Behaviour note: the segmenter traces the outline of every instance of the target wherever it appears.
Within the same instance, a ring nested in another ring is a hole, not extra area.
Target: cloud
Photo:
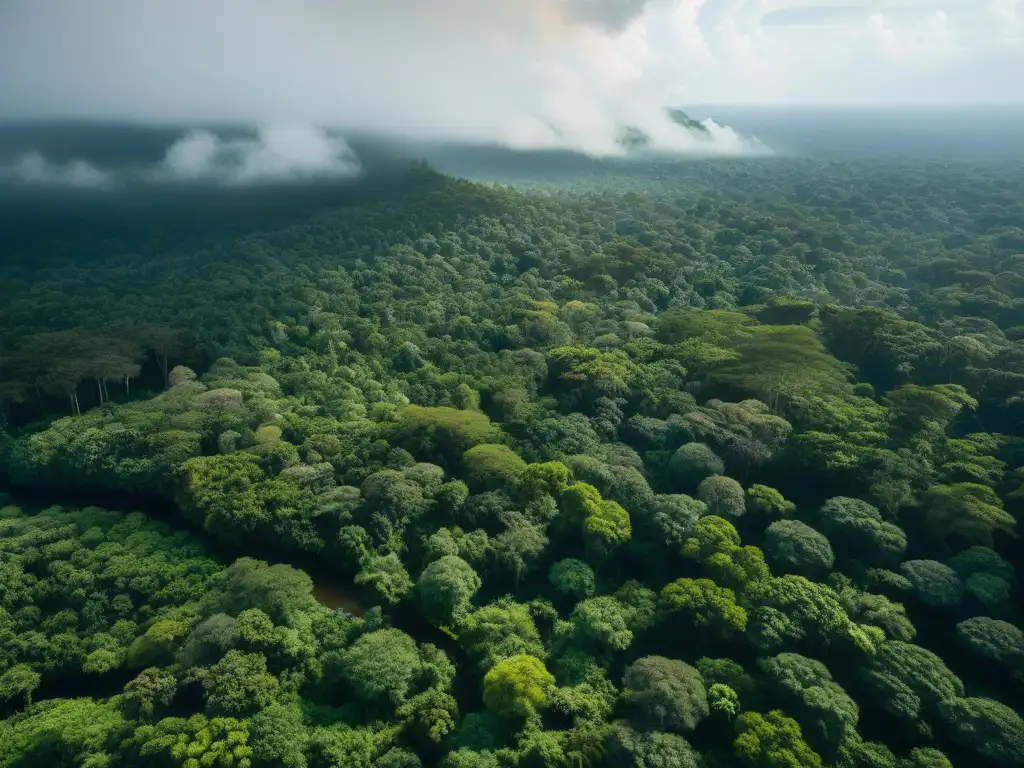
[[[100,118],[189,125],[217,123],[322,125],[344,131],[367,130],[405,136],[535,147],[559,146],[600,154],[618,152],[615,137],[622,125],[634,125],[674,147],[693,139],[665,123],[662,106],[729,103],[882,103],[1022,101],[1018,72],[1024,71],[1024,2],[1018,0],[616,0],[136,0],[3,0],[0,4],[0,118]]]
[[[221,137],[209,130],[190,130],[172,143],[167,149],[162,160],[157,165],[102,168],[87,160],[75,159],[63,163],[50,161],[37,150],[24,153],[8,164],[0,166],[0,179],[38,187],[66,187],[104,190],[136,184],[200,183],[231,187],[355,178],[363,172],[359,159],[341,136],[316,127],[291,125],[268,125],[259,128],[252,136]]]
[[[282,181],[353,177],[360,173],[361,167],[358,158],[341,137],[312,126],[262,126],[254,138],[222,139],[208,130],[191,131],[172,145],[156,173],[156,178],[179,181],[213,181],[229,185],[239,185]]]
[[[104,189],[113,186],[114,182],[112,175],[83,160],[75,160],[65,163],[53,163],[37,152],[29,152],[19,157],[9,164],[0,166],[0,180],[11,180],[35,186],[54,187],[69,187],[87,189]]]

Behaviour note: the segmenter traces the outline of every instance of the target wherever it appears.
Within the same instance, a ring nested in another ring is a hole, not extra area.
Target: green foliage
[[[622,723],[615,723],[608,736],[607,759],[613,765],[631,766],[640,766],[644,768],[698,768],[701,764],[699,755],[685,739],[677,734],[646,730],[638,731]]]
[[[497,489],[512,489],[517,487],[520,478],[528,466],[516,453],[506,446],[497,444],[481,444],[467,450],[463,455],[462,460],[466,481],[472,489],[480,490]]]
[[[699,483],[709,477],[722,474],[725,468],[724,464],[711,447],[704,443],[695,442],[684,445],[674,452],[669,465],[673,479],[677,487],[689,490],[697,487]]]
[[[25,768],[36,765],[47,765],[56,768],[99,768],[108,764],[111,752],[120,738],[128,733],[128,725],[116,708],[109,704],[96,702],[87,698],[70,698],[42,701],[29,707],[22,713],[0,723],[0,766],[7,768]]]
[[[623,698],[634,722],[638,728],[680,732],[691,732],[710,712],[703,680],[696,669],[678,660],[657,656],[648,656],[639,659],[626,668],[622,682]]]
[[[779,491],[769,486],[758,484],[753,484],[746,490],[745,501],[747,511],[759,515],[767,517],[785,517],[791,515],[796,509],[795,504],[786,500]]]
[[[529,607],[506,597],[482,607],[466,615],[459,626],[459,640],[470,656],[477,660],[481,669],[487,670],[502,659],[519,655],[532,655],[542,659],[544,655],[544,647]]]
[[[964,688],[961,680],[948,669],[939,657],[924,648],[901,641],[891,641],[882,645],[864,669],[863,676],[865,683],[873,694],[877,696],[886,711],[910,721],[923,730],[928,730],[928,717],[940,703],[963,695]]]
[[[981,757],[999,765],[1019,765],[1024,763],[1024,720],[1011,708],[997,701],[986,698],[951,698],[940,702],[939,709],[944,722],[951,730],[953,739],[959,743],[974,750]]]
[[[390,605],[398,604],[414,587],[412,580],[397,554],[392,552],[385,555],[377,555],[368,557],[360,570],[353,579],[356,584],[369,587],[372,591],[375,601]]]
[[[698,487],[697,498],[706,505],[708,514],[715,515],[728,519],[734,519],[743,515],[746,510],[746,499],[742,486],[734,479],[721,475],[716,475],[703,479]]]
[[[242,238],[220,235],[234,211],[167,228],[145,216],[118,233],[87,217],[83,227],[10,238],[0,272],[0,477],[21,489],[160,501],[159,522],[97,509],[35,508],[0,495],[0,766],[323,768],[697,767],[726,765],[949,768],[945,755],[922,744],[946,744],[961,763],[1020,764],[1015,692],[1022,671],[1013,538],[1021,512],[1024,455],[1023,178],[1015,165],[743,159],[728,162],[573,160],[571,181],[553,182],[568,160],[552,155],[517,188],[447,178],[424,167],[378,172],[310,208],[306,193],[280,196],[257,222],[241,216]],[[963,684],[934,652],[950,653],[961,647]],[[60,698],[81,689],[107,701]]]
[[[788,644],[803,642],[819,643],[850,642],[862,650],[871,651],[871,643],[850,620],[838,600],[838,596],[827,587],[797,575],[787,575],[757,581],[750,584],[744,596],[749,618],[747,636],[762,651],[777,650]]]
[[[575,601],[594,596],[596,588],[595,576],[592,568],[584,562],[571,558],[567,558],[554,563],[549,571],[548,578],[555,591]]]
[[[747,624],[747,613],[736,601],[735,593],[731,590],[717,585],[709,579],[679,579],[663,587],[661,594],[661,600],[666,610],[682,616],[685,621],[700,631],[709,631],[724,637],[745,631]]]
[[[469,564],[456,555],[447,555],[429,564],[417,580],[416,587],[417,594],[425,615],[437,625],[448,625],[456,621],[468,610],[470,601],[481,585],[480,577]]]
[[[305,753],[308,737],[301,710],[295,704],[273,703],[255,715],[249,722],[249,742],[251,746],[253,762],[257,765],[279,765],[283,768],[306,768],[307,764]]]
[[[1013,533],[1016,523],[1015,519],[1002,508],[1002,502],[992,489],[975,483],[959,483],[952,485],[937,485],[928,489],[922,498],[922,505],[929,530],[938,538],[944,539],[956,534],[976,543],[991,546],[995,531]]]
[[[577,604],[569,617],[574,637],[583,645],[601,653],[624,650],[632,641],[634,633],[628,628],[629,611],[612,596],[601,596],[586,599]]]
[[[515,655],[499,661],[485,675],[483,683],[483,699],[486,706],[497,715],[508,718],[519,718],[526,717],[547,706],[555,687],[555,680],[541,660],[529,655]]]
[[[797,520],[781,520],[771,523],[766,532],[764,546],[766,558],[774,569],[783,573],[795,573],[811,577],[822,576],[832,569],[834,562],[834,556],[828,539],[813,528]]]
[[[313,606],[312,581],[306,573],[284,564],[269,565],[264,562],[249,558],[240,558],[218,576],[216,586],[222,595],[219,607],[225,613],[236,614],[249,607],[261,608],[276,623],[286,623],[290,613]]]
[[[763,714],[755,712],[747,712],[740,714],[736,721],[737,736],[733,743],[733,751],[737,759],[743,764],[768,768],[817,768],[823,764],[820,756],[811,749],[804,740],[799,726],[796,721],[786,716],[779,709]]]
[[[253,714],[268,705],[276,696],[279,686],[278,680],[268,672],[266,658],[260,654],[230,650],[214,665],[199,672],[198,676],[202,683],[208,712],[216,715],[244,716]]]
[[[891,523],[885,522],[877,508],[862,500],[845,497],[834,497],[823,503],[820,512],[821,530],[845,552],[865,563],[884,567],[899,564],[907,545],[907,537],[903,530]]]
[[[966,647],[978,654],[1005,666],[1011,671],[1024,671],[1024,631],[1009,622],[985,617],[975,617],[959,623],[956,627],[957,639]]]
[[[845,741],[855,734],[859,716],[859,708],[853,700],[833,679],[827,667],[819,661],[793,653],[783,653],[758,661],[769,691],[795,716],[808,740],[819,753],[833,756]]]
[[[929,560],[905,561],[901,566],[901,572],[909,581],[919,599],[930,606],[953,608],[958,605],[962,599],[963,585],[954,570],[938,562]]]
[[[138,676],[125,685],[123,694],[118,704],[127,718],[134,719],[151,720],[157,707],[166,707],[170,705],[177,690],[178,684],[175,676],[156,667],[152,667],[142,671]]]
[[[416,455],[426,455],[439,458],[443,465],[450,465],[472,447],[479,444],[493,442],[498,433],[497,429],[483,413],[470,410],[460,410],[444,407],[424,407],[409,405],[398,412],[395,428],[395,438]]]
[[[739,711],[740,705],[739,695],[733,689],[726,685],[721,683],[714,683],[708,689],[708,696],[709,708],[711,712],[731,719],[735,717]]]
[[[406,699],[421,670],[421,659],[414,640],[408,635],[396,629],[380,629],[362,636],[342,655],[341,662],[344,677],[359,698],[370,703],[385,701],[397,706]]]

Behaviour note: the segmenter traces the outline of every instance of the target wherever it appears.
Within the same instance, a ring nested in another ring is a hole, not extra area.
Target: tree
[[[824,503],[819,513],[821,529],[842,551],[866,564],[892,568],[900,562],[907,545],[906,534],[896,525],[883,521],[879,509],[864,501],[847,497],[832,497]]]
[[[541,659],[544,655],[544,647],[529,606],[505,597],[467,614],[459,626],[459,641],[481,669],[486,670],[502,659],[518,655],[534,655]]]
[[[754,712],[741,713],[736,720],[737,736],[733,743],[733,751],[737,758],[745,764],[766,768],[820,768],[822,761],[820,756],[810,748],[804,740],[798,723],[777,709],[765,714]]]
[[[990,487],[974,483],[959,483],[951,485],[935,485],[926,491],[921,502],[928,528],[935,537],[944,541],[954,534],[961,536],[974,543],[992,547],[994,532],[998,530],[1012,535],[1016,522],[1013,517],[1002,508],[1002,502]]]
[[[306,768],[307,764],[305,753],[308,737],[301,710],[296,704],[272,703],[249,720],[250,742],[254,763],[258,765],[278,765],[284,768]]]
[[[501,717],[514,718],[524,718],[546,706],[555,688],[555,680],[540,659],[529,655],[517,655],[499,661],[485,675],[483,685],[483,700],[488,709]]]
[[[834,556],[828,539],[811,527],[797,520],[781,520],[772,523],[766,531],[764,549],[767,559],[776,570],[786,573],[795,573],[811,577],[821,577],[831,570],[834,563]]]
[[[907,615],[905,607],[900,603],[893,602],[883,595],[862,592],[851,587],[839,591],[840,602],[852,621],[859,624],[878,627],[884,631],[887,638],[909,642],[916,634],[916,630]]]
[[[31,703],[32,693],[37,689],[41,681],[41,676],[27,664],[22,663],[11,666],[0,675],[0,699],[9,702],[21,697],[27,707]]]
[[[517,587],[521,580],[534,566],[542,556],[549,542],[542,526],[532,525],[525,522],[518,521],[490,540],[491,552],[497,564],[505,571],[511,573]]]
[[[458,556],[447,555],[427,565],[417,581],[416,588],[420,604],[427,618],[437,626],[450,624],[458,620],[468,609],[473,596],[481,586],[480,578],[472,567]]]
[[[182,664],[186,668],[207,666],[216,662],[233,646],[238,638],[236,619],[223,613],[218,613],[211,616],[196,626],[189,635],[178,656]]]
[[[669,467],[676,486],[688,490],[696,488],[700,482],[711,476],[720,475],[724,472],[724,464],[711,447],[704,443],[692,442],[684,445],[674,452]]]
[[[701,761],[699,753],[682,737],[677,734],[646,730],[638,731],[623,723],[617,722],[608,733],[607,758],[611,765],[634,766],[644,766],[644,768],[699,768]]]
[[[841,641],[849,642],[862,650],[871,651],[871,642],[850,620],[840,604],[836,593],[824,585],[812,582],[796,574],[750,582],[743,598],[749,616],[747,636],[762,651],[777,651],[785,645],[799,642],[826,643]]]
[[[119,702],[120,710],[130,719],[151,720],[157,707],[170,705],[177,690],[177,681],[172,673],[153,667],[144,670],[135,678],[125,685],[124,692]]]
[[[457,701],[451,695],[435,688],[431,688],[408,699],[397,708],[396,715],[404,721],[404,725],[414,737],[428,743],[440,743],[455,727],[459,717]]]
[[[126,665],[130,668],[139,669],[151,666],[165,665],[170,662],[183,641],[190,632],[190,621],[165,619],[154,623],[130,645],[126,652]]]
[[[928,560],[914,560],[904,562],[899,570],[909,580],[919,599],[931,606],[952,608],[956,606],[962,601],[963,585],[953,569],[936,561]]]
[[[717,585],[709,579],[684,579],[677,580],[663,587],[661,594],[661,600],[666,610],[682,616],[686,622],[701,630],[708,630],[721,637],[728,637],[733,633],[745,631],[747,624],[747,613],[736,601],[735,593],[731,590]]]
[[[684,556],[699,561],[710,577],[719,584],[740,592],[750,583],[768,578],[770,574],[761,550],[752,546],[740,546],[740,537],[734,526],[729,521],[717,516],[709,515],[699,519],[693,528],[691,536],[683,543],[682,552]]]
[[[640,728],[681,732],[691,732],[710,712],[703,680],[697,670],[681,661],[660,656],[648,656],[639,659],[626,668],[623,678],[623,698],[631,714],[632,721]]]
[[[306,573],[284,564],[271,565],[251,558],[244,557],[237,560],[229,567],[218,575],[215,585],[223,594],[218,605],[223,612],[236,615],[246,608],[260,608],[276,623],[285,624],[290,612],[312,607],[315,603],[312,594],[312,581]]]
[[[556,496],[562,492],[568,487],[570,478],[570,469],[560,461],[550,461],[541,463],[531,463],[526,466],[519,478],[521,487],[528,496],[535,497],[544,494]]]
[[[763,400],[773,409],[795,397],[828,394],[842,394],[848,390],[849,367],[827,353],[814,330],[805,325],[763,325],[750,327],[745,335],[738,339],[735,349],[740,354],[737,360],[727,361],[710,372],[710,379],[714,384],[728,387]]]
[[[960,643],[983,657],[990,659],[1006,667],[1011,671],[1024,671],[1024,631],[1008,622],[986,617],[974,617],[961,622],[956,627],[957,638]]]
[[[786,500],[780,492],[773,488],[765,485],[753,484],[746,490],[745,501],[747,512],[766,517],[786,517],[792,514],[796,508],[795,504]]]
[[[607,596],[589,598],[578,603],[572,612],[569,619],[572,625],[574,637],[586,647],[591,647],[603,653],[626,649],[633,640],[633,632],[627,627],[627,611],[615,598]]]
[[[549,350],[547,354],[550,382],[555,390],[567,391],[572,401],[586,405],[598,397],[618,397],[629,391],[629,382],[635,371],[635,366],[623,352],[602,352],[595,348],[585,348],[569,346],[560,346]]]
[[[413,589],[414,585],[407,571],[396,553],[391,552],[385,555],[375,555],[368,557],[362,568],[355,576],[353,580],[356,585],[369,586],[375,599],[388,605],[396,605]]]
[[[507,446],[496,444],[479,444],[463,453],[462,462],[465,473],[464,477],[471,489],[478,490],[515,489],[527,466],[526,462]]]
[[[310,768],[334,768],[334,766],[343,766],[355,768],[371,768],[374,758],[378,751],[373,731],[367,728],[354,728],[344,724],[316,728],[311,731],[308,750]]]
[[[882,645],[863,670],[862,677],[869,690],[876,696],[885,710],[896,716],[908,720],[920,730],[928,732],[927,716],[934,712],[940,703],[963,695],[963,684],[934,653],[918,646],[900,641],[890,641]]]
[[[177,500],[186,515],[201,523],[205,529],[232,542],[243,534],[252,532],[268,523],[270,519],[261,497],[261,483],[266,478],[257,457],[250,453],[231,453],[216,456],[198,457],[185,462],[179,470],[179,489]]]
[[[692,409],[682,416],[683,429],[691,439],[709,442],[722,454],[744,472],[752,467],[761,466],[778,454],[785,444],[792,430],[792,425],[783,418],[772,413],[770,407],[759,400],[750,399],[739,402],[728,402],[712,399],[700,407]]]
[[[341,657],[341,667],[345,679],[359,698],[368,703],[386,703],[397,706],[405,700],[422,669],[422,662],[414,640],[406,634],[397,629],[385,628],[368,633],[359,638]]]
[[[637,526],[644,536],[654,547],[656,552],[667,546],[672,549],[678,551],[690,534],[698,519],[707,513],[707,506],[703,503],[685,494],[659,494],[654,497],[650,514],[637,519]]]
[[[246,716],[252,714],[268,705],[278,693],[279,681],[267,671],[266,658],[261,654],[231,650],[226,653],[223,658],[211,667],[201,670],[197,675],[202,682],[207,708],[211,713]]]
[[[464,452],[475,445],[493,442],[498,430],[484,414],[477,411],[438,407],[426,408],[414,405],[409,405],[400,410],[395,428],[395,435],[398,441],[415,455],[428,455],[437,457],[442,466],[454,466],[456,459],[462,456]]]
[[[924,747],[911,749],[908,768],[953,768],[952,764],[946,756],[940,751],[936,749]]]
[[[592,568],[584,562],[570,558],[566,558],[555,563],[549,571],[548,578],[551,585],[557,592],[577,602],[594,595],[596,587],[595,576]]]
[[[1024,720],[1011,708],[997,701],[986,698],[950,698],[939,703],[939,711],[946,725],[951,729],[953,738],[958,743],[973,750],[994,764],[1011,766],[1024,764]]]
[[[112,750],[129,732],[128,725],[119,711],[108,703],[100,703],[87,698],[58,699],[40,701],[28,707],[23,714],[0,723],[0,765],[16,768],[23,766],[44,765],[56,768],[71,768],[109,765]]]
[[[721,475],[716,475],[703,479],[698,487],[697,498],[707,506],[708,514],[715,515],[728,519],[736,519],[743,515],[746,510],[746,499],[742,486],[734,479]]]
[[[588,555],[600,560],[604,559],[615,547],[629,540],[632,531],[629,513],[618,503],[608,500],[603,500],[594,506],[583,522],[583,532]]]
[[[827,667],[819,661],[794,653],[782,653],[772,657],[760,659],[758,665],[766,679],[768,688],[781,704],[792,711],[812,746],[827,757],[834,756],[842,744],[854,734],[859,718],[859,708],[853,700],[833,679]]]
[[[997,610],[1007,603],[1015,576],[1013,566],[988,547],[973,546],[955,555],[946,562],[963,582],[965,592],[986,609]]]

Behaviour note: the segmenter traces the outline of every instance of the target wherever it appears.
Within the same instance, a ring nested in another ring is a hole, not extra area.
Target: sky
[[[615,131],[623,125],[640,126],[659,147],[684,151],[703,141],[668,121],[664,105],[769,104],[971,104],[1024,102],[1024,0],[541,0],[0,0],[0,120],[80,117],[194,125],[225,121],[266,126],[254,146],[222,146],[214,136],[190,133],[165,165],[192,161],[191,172],[202,175],[213,159],[231,157],[236,181],[258,176],[279,161],[267,154],[264,133],[280,147],[296,147],[300,171],[319,154],[337,172],[354,167],[344,147],[308,133],[312,125],[471,141],[491,141],[514,147],[569,147],[595,154],[615,152]],[[714,147],[726,153],[748,150],[749,142],[726,127],[710,122]],[[40,179],[50,172],[42,158],[28,159]],[[78,167],[77,178],[88,184],[89,172]]]

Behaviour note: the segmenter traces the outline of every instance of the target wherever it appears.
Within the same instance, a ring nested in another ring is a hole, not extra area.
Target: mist
[[[650,17],[675,5],[665,0],[371,0],[92,0],[9,1],[0,5],[0,120],[84,119],[182,125],[237,124],[259,127],[258,147],[219,146],[217,136],[184,136],[164,170],[169,178],[186,169],[230,183],[308,173],[353,174],[359,162],[324,131],[367,132],[419,139],[487,143],[519,149],[569,149],[599,156],[624,154],[618,138],[624,126],[639,129],[662,151],[737,154],[764,149],[726,126],[708,121],[706,134],[697,135],[669,119],[664,108],[679,104],[678,62],[658,53],[650,37]],[[28,180],[104,185],[109,169],[59,166],[50,158],[6,159],[5,174]]]

